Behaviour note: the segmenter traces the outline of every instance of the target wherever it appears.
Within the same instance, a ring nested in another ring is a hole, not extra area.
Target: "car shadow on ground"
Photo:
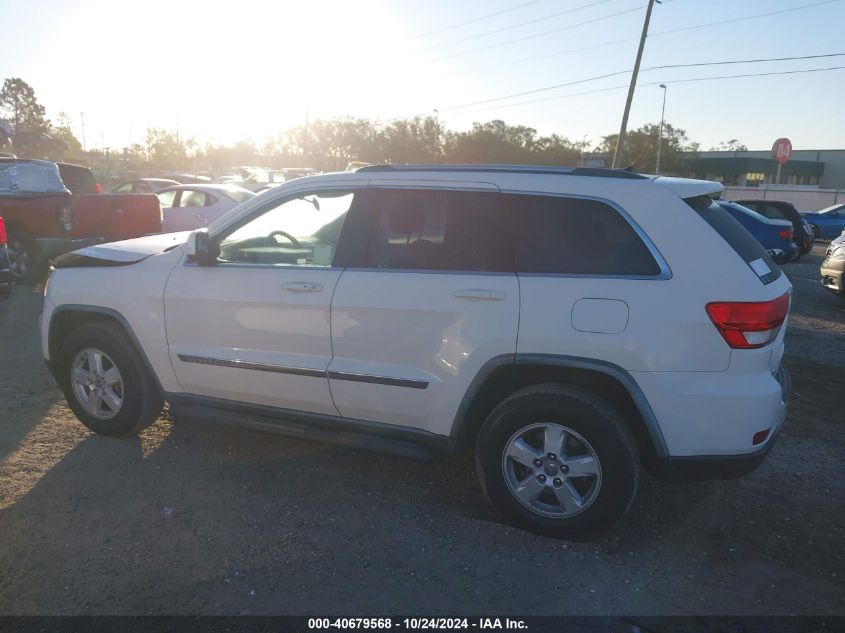
[[[0,302],[0,349],[2,353],[2,362],[0,366],[0,454],[0,464],[21,445],[22,440],[40,424],[50,418],[50,413],[63,398],[41,357],[38,341],[38,317],[41,311],[42,296],[34,291],[32,287],[16,285],[8,301]]]

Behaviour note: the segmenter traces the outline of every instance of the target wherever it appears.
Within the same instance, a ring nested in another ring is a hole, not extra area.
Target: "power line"
[[[791,61],[845,56],[845,53],[827,53],[823,54],[769,58],[761,58],[738,60],[729,60],[653,66],[642,69],[642,72],[679,68],[727,65],[731,64],[754,63]],[[572,81],[487,99],[445,108],[439,108],[441,112],[450,111],[494,102],[548,91],[630,73],[630,70],[622,70],[614,72],[607,73]]]
[[[398,41],[401,42],[410,41],[436,34],[480,21],[520,9],[539,2],[542,0],[530,0],[530,1],[502,10],[477,17],[419,34],[408,37]]]
[[[784,75],[821,72],[845,69],[845,65],[829,67],[786,71],[775,71],[760,73],[750,73],[692,78],[685,78],[668,81],[664,80],[642,83],[641,86],[654,86],[663,83],[673,84],[682,83],[690,83],[728,79],[745,78]],[[628,88],[626,84],[580,92],[528,100],[462,112],[459,114],[470,114],[519,106],[555,100],[600,93]]]
[[[830,4],[840,0],[825,0],[776,11],[772,11],[733,19],[694,25],[650,33],[649,38],[680,32],[700,29],[765,17],[812,8],[823,5]],[[629,37],[577,48],[568,49],[551,53],[523,58],[507,62],[475,67],[458,71],[454,74],[464,74],[503,67],[523,63],[579,52],[601,48],[612,45],[636,40],[636,37]]]
[[[557,28],[516,38],[509,40],[442,56],[422,61],[422,63],[430,63],[461,56],[519,42],[537,38],[605,20],[644,9],[648,5],[638,5],[640,6],[625,10]],[[838,1],[836,0],[826,0],[829,1]]]
[[[572,8],[559,12],[526,21],[458,39],[443,43],[433,45],[412,51],[411,54],[415,54],[435,49],[446,47],[514,29],[551,19],[612,1],[613,0],[597,0],[588,4]]]
[[[667,30],[654,33],[650,36],[661,35],[686,31],[718,25],[735,23],[758,18],[787,13],[832,3],[840,1],[838,0],[823,0],[823,1],[765,13],[726,20],[719,21],[698,25]]]

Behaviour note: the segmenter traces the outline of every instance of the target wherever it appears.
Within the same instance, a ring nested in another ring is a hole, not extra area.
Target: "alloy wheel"
[[[100,350],[93,348],[85,348],[77,353],[71,364],[71,381],[74,393],[80,405],[91,415],[100,420],[108,420],[114,418],[120,411],[123,405],[124,397],[124,387],[121,374],[117,366],[109,356]]]
[[[574,430],[556,423],[542,422],[526,426],[515,433],[506,443],[502,458],[502,470],[509,491],[520,504],[537,514],[554,518],[566,518],[584,511],[596,500],[601,486],[602,474],[598,456],[588,441]]]
[[[18,240],[12,239],[7,245],[9,261],[10,271],[13,277],[20,279],[24,278],[28,274],[30,267],[30,254],[25,245]]]

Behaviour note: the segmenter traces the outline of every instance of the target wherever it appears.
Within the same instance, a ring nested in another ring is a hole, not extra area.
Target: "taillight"
[[[97,194],[100,194],[102,191],[102,186],[100,183],[96,183],[96,187],[95,190]]]
[[[56,210],[57,220],[63,229],[67,231],[71,231],[73,227],[72,220],[73,222],[73,217],[71,205],[68,203],[63,205]]]
[[[0,247],[7,242],[7,234],[5,225],[5,221],[0,217]]]
[[[789,241],[791,241],[793,236],[793,228],[789,228],[785,229],[783,229],[777,234],[783,239]]]
[[[776,336],[789,311],[791,296],[787,293],[773,300],[765,302],[715,302],[705,305],[708,315],[730,347],[738,349],[752,349],[761,347],[772,341]]]

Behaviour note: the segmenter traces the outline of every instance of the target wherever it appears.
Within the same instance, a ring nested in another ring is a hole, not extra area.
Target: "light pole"
[[[667,90],[666,84],[660,84],[659,86],[663,91],[663,102],[662,107],[657,149],[656,164],[655,174],[659,175],[660,173],[663,131],[664,125],[665,109]]]
[[[434,143],[434,162],[437,163],[439,162],[439,110],[435,108],[433,111],[435,114],[435,120]]]

